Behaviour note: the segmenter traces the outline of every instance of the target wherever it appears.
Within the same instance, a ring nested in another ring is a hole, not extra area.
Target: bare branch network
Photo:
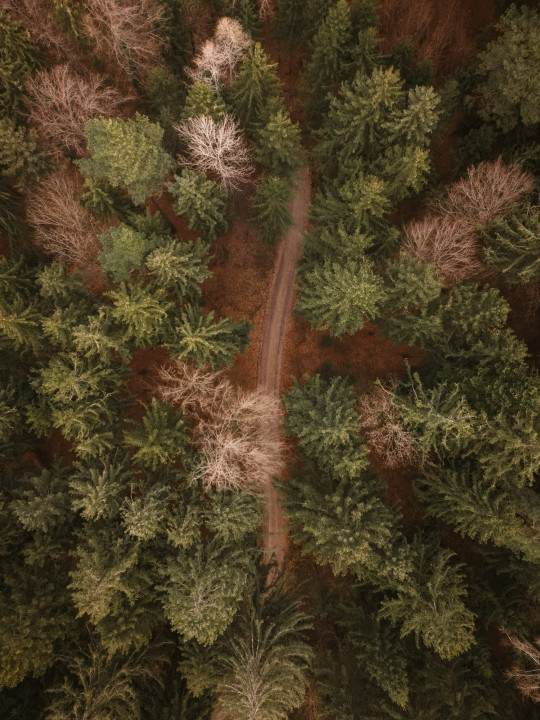
[[[282,446],[279,431],[281,416],[281,408],[276,398],[259,390],[248,392],[233,386],[221,373],[193,367],[177,358],[168,366],[159,369],[157,394],[163,400],[179,406],[195,421],[194,440],[203,457],[198,473],[206,488],[235,489],[261,494],[265,487],[283,469]]]
[[[64,169],[36,184],[27,195],[26,204],[27,218],[34,231],[35,241],[37,245],[56,259],[66,263],[83,266],[95,260],[100,249],[96,234],[100,230],[96,220],[80,201],[80,193],[76,183]]]
[[[228,115],[217,121],[207,115],[200,115],[186,120],[175,128],[187,144],[189,157],[179,156],[179,162],[184,165],[192,167],[199,171],[208,175],[229,190],[237,190],[248,181],[254,170],[252,162],[252,154],[240,128],[232,116]]]
[[[86,12],[84,23],[87,33],[94,42],[97,55],[115,63],[129,75],[134,71],[144,77],[157,65],[161,62],[162,41],[158,32],[158,28],[163,19],[164,13],[162,5],[154,0],[82,0]]]
[[[520,656],[520,664],[516,664],[506,673],[507,677],[515,683],[523,695],[535,702],[540,702],[540,639],[535,640],[533,644],[526,640],[522,640],[505,632],[507,640],[517,652]]]
[[[369,446],[380,458],[386,467],[393,468],[415,465],[419,461],[415,437],[404,428],[401,417],[394,403],[392,389],[377,383],[372,391],[364,395],[359,399],[358,406],[359,418],[363,433]]]
[[[107,86],[104,77],[90,72],[86,78],[73,72],[67,64],[54,66],[50,71],[37,72],[27,84],[29,96],[29,106],[28,115],[30,121],[46,144],[55,148],[64,147],[78,155],[84,154],[86,143],[84,130],[87,120],[98,117],[111,117],[119,114],[121,106],[129,99],[124,97],[115,89]]]
[[[218,21],[213,38],[205,42],[194,61],[194,67],[188,71],[193,80],[208,84],[218,93],[223,85],[228,85],[232,81],[234,70],[246,50],[252,42],[237,20],[227,17],[223,17]]]
[[[410,224],[405,229],[401,251],[424,262],[435,264],[441,282],[446,286],[450,286],[457,281],[476,276],[483,268],[480,258],[480,243],[475,232],[498,216],[509,214],[525,196],[531,193],[534,187],[534,181],[531,175],[522,171],[518,164],[504,165],[500,158],[493,162],[485,162],[469,168],[467,176],[455,183],[449,188],[446,196],[434,205],[434,213]]]

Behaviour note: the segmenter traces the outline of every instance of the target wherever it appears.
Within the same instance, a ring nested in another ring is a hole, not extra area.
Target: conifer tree
[[[535,492],[525,488],[511,494],[499,488],[472,463],[463,463],[456,466],[425,468],[415,482],[429,514],[451,526],[463,536],[468,536],[483,543],[491,542],[500,547],[507,547],[528,562],[540,562],[540,539],[537,528],[540,505]]]
[[[347,74],[353,37],[352,26],[349,7],[345,0],[338,0],[329,8],[328,13],[318,29],[312,41],[312,54],[307,66],[307,78],[310,83],[317,83],[316,88],[321,92],[332,90]]]
[[[18,125],[12,117],[0,117],[0,173],[6,177],[13,179],[19,185],[23,187],[31,186],[35,182],[48,170],[49,163],[46,155],[40,151],[33,130],[22,125]]]
[[[152,247],[144,234],[125,224],[118,226],[112,226],[104,233],[98,236],[103,249],[99,256],[101,267],[113,277],[116,282],[129,280],[132,271],[139,270],[143,267],[145,256]]]
[[[193,360],[198,366],[209,365],[214,368],[224,365],[231,365],[236,353],[244,351],[249,341],[250,324],[245,320],[235,322],[226,317],[214,322],[213,310],[205,315],[199,306],[188,305],[181,310],[177,321],[174,327],[174,341],[166,344],[172,354]]]
[[[195,639],[200,645],[212,645],[231,623],[245,591],[248,580],[253,571],[251,555],[244,549],[236,548],[224,548],[220,542],[214,541],[203,546],[200,542],[190,551],[179,550],[176,557],[167,559],[167,566],[163,573],[165,584],[162,589],[164,611],[173,629],[179,633],[184,640]]]
[[[258,132],[256,138],[255,151],[256,159],[272,172],[270,173],[287,176],[301,164],[301,151],[300,146],[301,132],[298,124],[293,124],[285,110],[281,109],[270,117],[268,121]]]
[[[136,347],[149,347],[158,343],[163,340],[167,329],[168,313],[173,306],[167,299],[167,294],[165,288],[152,288],[139,283],[122,283],[117,290],[107,293],[114,303],[110,311],[110,317],[122,327],[127,339],[134,343]]]
[[[502,32],[497,39],[490,43],[480,57],[481,73],[484,79],[478,89],[481,99],[480,114],[487,119],[493,119],[499,128],[505,132],[511,131],[521,121],[526,127],[540,122],[538,103],[540,96],[540,86],[537,74],[534,69],[540,60],[540,13],[535,9],[524,5],[518,8],[513,4],[502,17],[497,29]]]
[[[125,120],[117,118],[105,118],[87,121],[85,131],[91,158],[78,160],[77,164],[86,177],[98,180],[106,179],[113,188],[124,187],[135,204],[142,205],[147,197],[153,193],[160,190],[163,179],[174,167],[174,160],[160,147],[164,131],[157,123],[153,123],[144,115],[136,114],[135,119]]]
[[[225,115],[226,111],[226,106],[223,99],[209,84],[199,81],[195,81],[191,86],[187,94],[182,116],[185,119],[202,115],[208,116],[217,121]]]
[[[19,101],[23,94],[25,82],[32,71],[38,69],[44,65],[44,59],[40,50],[32,43],[28,32],[23,26],[9,18],[6,13],[0,11],[0,109],[1,113],[9,113]]]
[[[190,228],[201,231],[204,239],[211,242],[227,231],[226,206],[226,192],[211,180],[207,180],[204,176],[186,168],[179,177],[175,174],[174,181],[166,185],[175,198],[174,210],[180,215],[185,215]]]
[[[259,124],[266,123],[270,118],[270,111],[274,109],[275,102],[279,95],[279,82],[276,72],[276,65],[270,63],[260,43],[256,42],[248,50],[235,76],[231,90],[231,97],[236,113],[245,127],[252,129]]]
[[[201,293],[200,284],[212,275],[207,265],[208,261],[208,245],[200,241],[190,242],[179,242],[173,239],[149,253],[146,259],[146,267],[155,285],[172,290],[179,302],[189,299],[198,300]]]
[[[287,229],[291,224],[293,219],[289,209],[289,205],[292,195],[291,189],[286,179],[271,175],[260,182],[253,199],[253,222],[260,228],[262,241],[266,243],[275,242]]]
[[[499,282],[505,286],[512,286],[538,282],[540,278],[540,212],[534,206],[525,206],[508,218],[498,217],[481,233],[485,243],[484,256],[487,265],[497,271],[499,275]]]
[[[394,624],[401,623],[401,638],[413,633],[417,640],[421,637],[425,645],[434,650],[442,659],[451,659],[468,650],[474,643],[474,614],[464,605],[463,598],[467,593],[461,567],[450,562],[454,553],[441,547],[433,539],[425,541],[417,535],[412,546],[414,567],[413,571],[401,584],[396,586],[394,594],[383,600],[379,616],[388,619]]]
[[[327,262],[304,272],[300,282],[300,293],[296,306],[319,330],[329,330],[331,335],[340,336],[346,333],[353,333],[363,328],[365,319],[372,320],[376,315],[383,296],[383,280],[375,274],[369,259],[362,262],[349,261],[346,265]]]
[[[69,491],[71,498],[71,506],[74,511],[78,511],[84,520],[95,522],[102,519],[109,522],[118,515],[123,498],[133,480],[133,476],[126,455],[118,450],[113,453],[77,462],[69,482]]]
[[[306,675],[312,660],[312,651],[306,640],[306,632],[310,627],[308,619],[301,609],[299,602],[292,602],[286,598],[265,597],[261,591],[261,597],[241,617],[235,633],[230,636],[224,651],[225,676],[219,687],[219,699],[225,715],[243,720],[256,717],[262,720],[284,720],[290,711],[300,706],[304,697],[307,681]]]
[[[284,516],[288,519],[293,538],[301,547],[303,553],[313,553],[320,564],[329,564],[336,575],[353,572],[362,582],[369,582],[382,587],[400,587],[411,571],[411,557],[403,537],[397,527],[397,518],[392,509],[386,506],[381,499],[382,486],[371,471],[358,471],[352,479],[341,477],[333,470],[331,475],[325,475],[325,471],[317,469],[317,484],[311,484],[309,476],[296,479],[280,486],[285,495],[283,503]]]
[[[313,377],[306,376],[302,385],[296,379],[293,387],[284,397],[283,402],[287,411],[286,426],[289,432],[297,436],[300,448],[306,456],[318,463],[320,467],[337,476],[353,477],[367,467],[367,453],[359,434],[359,421],[356,409],[356,396],[350,383],[346,378],[336,377],[327,382],[317,375]]]
[[[181,412],[177,411],[170,415],[171,408],[168,404],[159,402],[154,398],[139,423],[134,428],[127,430],[124,434],[124,443],[129,447],[136,448],[132,458],[144,467],[149,467],[154,470],[182,454],[187,442],[187,429]]]

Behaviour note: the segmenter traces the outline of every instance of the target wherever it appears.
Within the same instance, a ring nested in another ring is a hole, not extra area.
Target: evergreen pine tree
[[[10,116],[0,117],[0,173],[6,177],[12,178],[19,186],[28,187],[41,178],[50,166],[47,156],[39,150],[36,136],[33,130],[21,125],[17,125],[16,121]]]
[[[165,288],[153,288],[137,283],[127,284],[122,282],[118,289],[107,293],[114,303],[110,311],[110,317],[121,326],[127,339],[137,347],[150,347],[162,341],[165,337],[167,330],[168,313],[173,306],[167,299],[167,294]]]
[[[236,73],[231,89],[231,99],[237,115],[245,126],[252,129],[258,125],[267,123],[270,118],[270,113],[279,95],[280,84],[276,73],[276,65],[270,63],[260,43],[256,42],[247,51]]]
[[[124,434],[124,442],[128,447],[136,448],[132,458],[144,467],[149,467],[154,470],[181,455],[187,443],[187,430],[181,411],[176,411],[171,415],[171,407],[166,403],[161,403],[153,398],[140,422],[133,428],[127,430]]]
[[[347,76],[353,38],[352,26],[349,7],[346,0],[339,0],[331,6],[312,40],[312,54],[307,66],[307,82],[316,86],[319,92],[324,92],[332,89]]]
[[[353,333],[363,328],[365,319],[371,320],[377,315],[378,307],[383,297],[383,280],[375,274],[369,259],[362,262],[349,261],[346,265],[327,262],[304,271],[300,281],[300,292],[296,306],[318,330],[329,330],[331,335],[340,336],[346,333]]]
[[[287,180],[276,176],[270,176],[261,181],[253,199],[253,222],[260,228],[262,242],[271,243],[280,238],[291,224],[293,219],[289,209],[289,205],[292,195],[291,189]]]
[[[174,327],[174,340],[166,344],[173,355],[193,360],[198,366],[209,365],[214,368],[224,365],[231,366],[235,355],[244,351],[249,342],[250,325],[245,319],[235,322],[226,317],[214,322],[214,316],[213,311],[205,314],[199,306],[188,305],[181,310],[177,321]]]
[[[168,243],[150,252],[146,259],[146,267],[153,281],[157,287],[163,287],[173,291],[178,302],[182,302],[187,299],[198,300],[201,294],[200,286],[203,281],[213,275],[208,268],[208,246],[202,242],[181,242],[171,239]]]
[[[280,109],[277,113],[273,114],[268,121],[258,132],[256,138],[255,151],[256,159],[266,167],[272,173],[287,176],[301,164],[301,151],[300,147],[301,133],[298,124],[293,124],[285,110]]]
[[[226,193],[219,185],[200,174],[186,168],[180,176],[175,175],[174,181],[166,185],[175,198],[174,210],[177,214],[186,216],[190,229],[201,231],[204,239],[211,242],[227,231],[226,206]]]
[[[223,99],[209,84],[197,81],[195,81],[191,86],[186,97],[186,100],[182,115],[184,119],[201,115],[206,115],[217,121],[221,119],[226,113],[226,106]]]
[[[474,614],[464,605],[463,598],[467,593],[460,566],[450,562],[453,556],[452,552],[439,546],[434,539],[424,539],[417,535],[412,545],[413,571],[401,584],[396,586],[394,594],[383,600],[379,616],[388,619],[394,624],[401,623],[401,638],[413,633],[417,639],[421,637],[425,645],[434,650],[442,659],[451,659],[468,650],[475,641],[473,633],[474,625]]]
[[[135,204],[142,205],[147,197],[153,193],[160,190],[163,179],[174,167],[174,161],[161,147],[164,130],[157,123],[153,123],[144,115],[136,114],[135,119],[125,120],[117,118],[102,118],[88,121],[85,130],[91,158],[78,160],[77,164],[85,177],[97,180],[105,179],[113,188],[124,187]]]

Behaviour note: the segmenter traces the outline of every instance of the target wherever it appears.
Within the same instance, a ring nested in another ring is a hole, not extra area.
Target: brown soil
[[[415,49],[419,62],[432,61],[438,82],[450,76],[456,68],[470,61],[477,52],[482,29],[494,23],[497,16],[494,0],[425,0],[386,0],[379,4],[378,12],[380,20],[379,35],[381,39],[380,44],[382,52],[389,53],[398,43],[410,41]]]

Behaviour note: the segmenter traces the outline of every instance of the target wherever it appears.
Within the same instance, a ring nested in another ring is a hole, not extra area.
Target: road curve
[[[280,246],[264,317],[261,348],[258,365],[258,387],[273,395],[278,395],[280,388],[280,375],[282,352],[289,318],[291,314],[297,263],[302,253],[302,237],[307,228],[310,197],[310,177],[309,168],[305,167],[296,172],[293,183],[294,195],[290,206],[293,222]],[[273,555],[279,566],[282,566],[287,546],[286,524],[278,500],[278,494],[271,479],[265,489],[267,501],[263,538],[265,555],[268,559]]]

